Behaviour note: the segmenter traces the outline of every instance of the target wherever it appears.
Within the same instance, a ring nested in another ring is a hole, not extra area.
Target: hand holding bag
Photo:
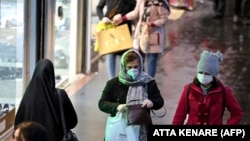
[[[70,130],[67,131],[66,126],[64,115],[63,105],[62,100],[61,94],[59,89],[57,89],[58,96],[59,100],[60,113],[63,127],[64,135],[62,140],[60,141],[79,141],[77,137],[74,132],[73,132]]]

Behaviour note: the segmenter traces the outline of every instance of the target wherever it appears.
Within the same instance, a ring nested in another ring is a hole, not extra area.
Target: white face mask
[[[213,81],[213,77],[214,76],[210,75],[205,74],[207,75],[199,73],[198,72],[197,77],[200,83],[205,85],[210,83]]]
[[[132,69],[127,70],[127,75],[129,75],[134,81],[136,78],[139,74],[139,69],[132,68]]]

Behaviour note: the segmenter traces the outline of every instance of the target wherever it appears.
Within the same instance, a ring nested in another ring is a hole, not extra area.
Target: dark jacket
[[[35,69],[34,73],[30,82],[26,90],[22,99],[15,118],[14,126],[16,126],[20,123],[24,121],[35,121],[43,125],[49,132],[49,137],[51,137],[52,141],[59,141],[62,139],[63,135],[62,123],[61,120],[59,106],[59,101],[57,92],[55,86],[54,68],[53,63],[46,59],[42,59],[44,60],[39,61]],[[78,121],[76,112],[66,92],[61,89],[60,92],[62,99],[66,125],[67,129],[71,129],[76,126]]]
[[[243,114],[242,110],[239,104],[236,99],[233,95],[231,89],[227,86],[224,87],[222,83],[218,80],[214,82],[217,85],[212,86],[207,95],[208,96],[204,96],[201,88],[200,85],[196,84],[197,83],[192,83],[189,93],[188,92],[188,85],[185,85],[184,89],[180,98],[172,123],[176,125],[180,125],[184,124],[185,119],[187,115],[188,114],[189,114],[186,125],[222,125],[223,123],[223,117],[224,109],[227,108],[230,113],[230,116],[228,120],[227,118],[226,124],[230,125],[239,124],[242,118]]]
[[[100,20],[104,17],[107,17],[111,19],[116,14],[120,14],[124,15],[129,12],[133,10],[134,9],[136,4],[136,0],[121,0],[121,1],[119,0],[99,0],[99,2],[96,8],[96,11],[98,16]],[[112,10],[118,3],[119,5],[119,6],[115,13],[110,17],[110,13]],[[105,5],[106,7],[106,13],[104,13],[104,10],[103,12]],[[120,1],[120,3],[118,2]]]
[[[119,82],[118,77],[115,77],[107,82],[100,99],[98,104],[100,110],[106,113],[111,114],[111,116],[115,116],[116,112],[117,112],[116,109],[119,104],[124,104],[126,103],[126,99],[129,86],[127,85],[125,85]],[[152,109],[156,110],[161,108],[164,104],[164,101],[161,95],[155,80],[151,80],[147,85],[148,95],[148,99],[149,99],[153,102],[153,106]]]
[[[126,14],[134,9],[136,5],[136,0],[103,0],[99,0],[99,2],[97,6],[96,7],[96,11],[100,21],[104,17],[108,17],[111,21],[113,17],[113,16],[117,14],[126,15]],[[122,23],[119,25],[124,24],[128,24],[131,35],[132,33],[132,22],[130,21],[126,21]],[[119,6],[117,10],[115,10],[115,13],[110,15],[111,11],[115,9],[114,8],[118,3],[119,5]],[[105,6],[107,10],[105,14],[104,12],[104,8]],[[120,1],[120,3],[118,2]]]

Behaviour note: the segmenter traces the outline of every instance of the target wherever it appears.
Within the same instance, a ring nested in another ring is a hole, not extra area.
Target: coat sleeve
[[[187,85],[185,86],[184,87],[184,88],[180,97],[178,103],[174,116],[172,122],[173,125],[183,125],[187,115],[188,111],[188,101],[187,103],[188,99],[188,85]]]
[[[116,109],[119,104],[119,103],[115,101],[116,97],[115,99],[115,87],[116,85],[114,81],[116,79],[112,79],[112,80],[107,82],[102,92],[101,98],[99,100],[98,105],[100,110],[105,113],[111,114],[113,116],[117,113]]]
[[[226,90],[225,97],[225,105],[229,112],[230,112],[230,116],[228,120],[227,121],[227,125],[234,125],[239,124],[243,116],[243,112],[240,105],[237,100],[233,95],[231,89],[227,86],[225,86],[225,92]]]
[[[162,97],[159,89],[155,80],[154,80],[150,82],[149,81],[148,88],[148,98],[153,102],[153,106],[152,109],[157,110],[161,108],[161,106],[162,108],[164,104],[164,100],[163,97]]]
[[[99,2],[96,7],[96,12],[98,16],[99,20],[100,20],[104,17],[104,13],[103,10],[105,6],[105,1],[107,0],[99,0]]]
[[[65,90],[63,90],[61,89],[62,98],[64,113],[66,125],[67,129],[72,129],[77,125],[78,121],[77,115],[73,105]]]
[[[134,10],[133,10],[126,14],[127,21],[128,20],[134,20],[138,18],[139,16],[140,7],[140,3],[144,2],[142,1],[144,0],[137,0],[136,6],[135,6]]]

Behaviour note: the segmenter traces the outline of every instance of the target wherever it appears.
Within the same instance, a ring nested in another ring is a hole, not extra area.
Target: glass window
[[[70,28],[71,22],[71,1],[69,0],[56,0],[55,16],[55,46],[54,63],[55,67],[56,81],[59,82],[69,77],[69,70],[70,52],[70,37],[72,33]]]
[[[13,120],[15,115],[15,108],[16,100],[21,99],[23,91],[22,81],[23,82],[22,76],[23,59],[24,23],[24,0],[1,0],[0,3],[0,87],[1,91],[0,96],[0,135],[10,128],[13,124]]]

